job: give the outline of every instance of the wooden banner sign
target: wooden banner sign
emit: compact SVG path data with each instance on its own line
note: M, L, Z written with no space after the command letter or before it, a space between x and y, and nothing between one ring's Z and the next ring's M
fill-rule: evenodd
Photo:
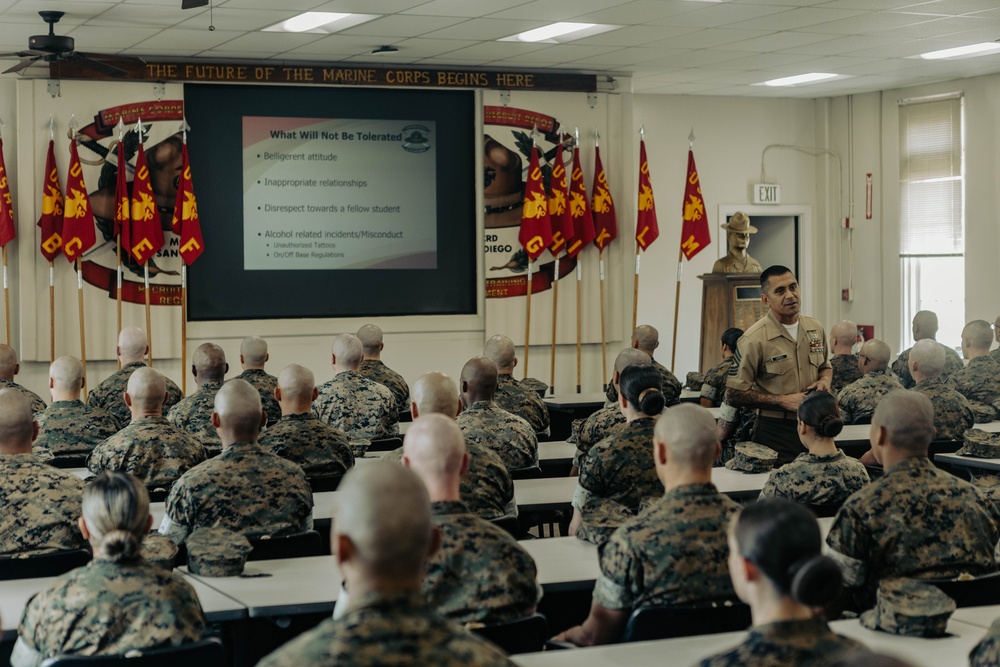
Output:
M130 81L166 81L285 84L312 84L446 88L478 88L485 89L596 92L596 75L577 74L558 72L531 72L431 69L373 66L303 66L238 63L158 62L145 64L114 63L127 72L124 77L113 78L73 64L53 62L49 65L51 78L104 79Z

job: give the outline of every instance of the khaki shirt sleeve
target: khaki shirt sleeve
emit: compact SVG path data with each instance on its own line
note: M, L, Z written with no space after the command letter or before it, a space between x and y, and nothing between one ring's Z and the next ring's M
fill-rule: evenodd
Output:
M737 373L728 375L726 384L727 388L745 391L752 389L755 384L757 372L761 358L761 347L746 336L742 336L739 341L735 355L737 359L734 365Z

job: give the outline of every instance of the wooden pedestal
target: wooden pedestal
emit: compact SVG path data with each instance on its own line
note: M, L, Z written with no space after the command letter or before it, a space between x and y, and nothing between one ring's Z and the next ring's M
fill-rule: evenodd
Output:
M709 273L699 276L703 283L700 358L699 368L702 373L709 370L722 361L721 350L721 336L728 328L735 327L745 330L766 314L767 309L761 301L759 274Z

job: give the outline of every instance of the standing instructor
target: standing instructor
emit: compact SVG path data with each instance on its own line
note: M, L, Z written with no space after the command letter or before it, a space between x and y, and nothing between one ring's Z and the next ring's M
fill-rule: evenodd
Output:
M769 309L768 314L751 326L739 340L732 370L727 381L726 402L733 407L756 408L758 416L752 441L768 446L778 453L777 467L791 461L804 450L796 434L797 417L796 410L808 391L830 391L832 372L824 329L818 320L799 314L800 299L798 282L791 270L783 266L771 266L760 274L762 301Z

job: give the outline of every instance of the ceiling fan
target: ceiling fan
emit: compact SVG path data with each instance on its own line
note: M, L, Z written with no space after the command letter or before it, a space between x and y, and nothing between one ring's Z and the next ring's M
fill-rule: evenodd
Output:
M127 74L126 70L120 68L106 61L115 61L121 63L145 63L141 59L129 56L74 51L75 41L72 37L54 34L54 26L65 13L60 11L38 11L41 18L50 27L47 35L30 35L27 50L13 53L0 54L0 58L16 56L22 58L21 62L4 71L3 74L19 72L40 61L47 62L71 62L112 77L122 77Z

